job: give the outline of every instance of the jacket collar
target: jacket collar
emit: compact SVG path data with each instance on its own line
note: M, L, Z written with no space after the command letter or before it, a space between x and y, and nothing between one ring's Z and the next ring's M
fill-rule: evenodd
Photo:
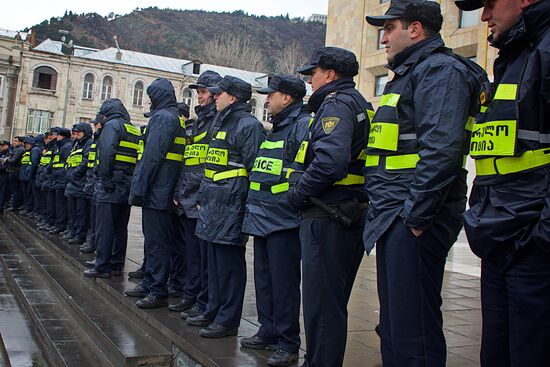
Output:
M295 118L299 116L303 108L303 102L296 102L286 107L286 108L278 114L272 117L270 122L273 122L273 129L280 129L290 124Z
M423 40L408 47L396 55L394 60L391 64L385 65L388 69L392 70L395 74L402 75L408 71L413 66L426 57L438 50L445 47L444 42L439 34Z

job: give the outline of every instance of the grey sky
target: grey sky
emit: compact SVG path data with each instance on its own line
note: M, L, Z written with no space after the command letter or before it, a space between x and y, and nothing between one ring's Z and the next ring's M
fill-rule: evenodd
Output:
M52 17L62 16L67 9L77 13L88 13L95 12L105 16L111 12L118 14L127 14L137 7L144 8L151 6L156 6L160 8L187 9L201 9L209 11L226 11L243 10L250 14L274 16L288 13L292 17L307 17L312 14L327 14L328 0L233 0L229 1L223 0L147 0L143 1L125 0L62 1L58 0L28 0L23 2L15 1L4 1L0 15L0 29L19 30L34 25Z

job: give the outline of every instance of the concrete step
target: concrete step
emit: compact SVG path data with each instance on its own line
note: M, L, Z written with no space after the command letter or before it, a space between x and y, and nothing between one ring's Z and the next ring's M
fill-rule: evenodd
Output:
M137 299L124 296L124 289L135 287L136 283L128 280L127 276L108 279L90 279L82 276L85 261L94 259L93 255L79 253L78 246L70 245L58 236L39 231L35 228L33 220L11 214L5 215L5 220L19 224L20 231L28 234L37 239L62 261L85 281L86 285L98 292L105 301L110 303L141 328L155 340L172 352L173 360L173 365L191 367L200 366L215 367L238 366L259 366L266 365L266 360L272 352L259 350L245 350L240 347L239 338L206 339L199 336L199 328L191 327L181 320L178 312L172 312L164 308L145 310L140 309L135 306ZM259 327L251 320L243 318L239 330L239 337L254 335ZM125 271L134 270L137 266L127 260Z
M50 365L55 366L87 366L91 367L98 366L114 366L106 358L87 335L80 328L77 322L66 309L65 300L55 296L49 285L42 275L37 272L35 263L28 258L17 244L5 226L0 223L0 264L4 272L9 287L16 296L28 315L35 328L35 333L38 338L44 353Z
M81 273L72 266L68 266L65 260L52 251L50 246L44 244L44 240L28 231L27 226L16 220L6 220L5 225L22 253L32 262L35 269L41 275L55 295L65 302L65 307L81 328L111 363L116 366L169 366L171 362L171 352L125 315L125 313L106 300L91 286L95 282L81 278Z

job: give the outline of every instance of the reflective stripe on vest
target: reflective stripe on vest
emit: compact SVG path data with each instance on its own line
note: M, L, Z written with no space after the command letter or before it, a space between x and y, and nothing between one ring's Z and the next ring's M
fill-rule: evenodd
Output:
M59 153L56 153L58 154L54 155L52 167L53 169L57 169L64 168L65 166L65 162L63 161L61 161Z
M175 137L171 148L172 149L177 151L168 152L165 157L167 160L171 160L181 162L184 160L185 138L183 137Z
M550 164L550 148L544 148L546 149L533 150L524 152L520 157L494 157L475 160L476 168L476 175L480 176L497 175L503 175L521 172L545 166Z
M539 167L537 162L545 162L540 152L545 149L550 147L550 126L543 121L544 117L542 111L538 108L544 108L542 101L527 102L527 99L536 98L540 95L539 86L524 79L524 73L530 74L534 67L529 63L531 59L536 59L532 48L526 47L512 60L508 64L500 78L492 101L477 119L474 125L470 147L470 154L475 159L481 175L500 174L519 172ZM520 98L525 101L520 107ZM477 164L477 160L484 161ZM506 156L508 159L499 159Z
M96 152L97 146L95 142L91 144L90 149L88 156L88 160L87 165L88 168L94 168L95 164L96 156Z
M205 164L217 166L215 170L205 166L205 177L214 181L218 181L226 179L241 177L248 177L248 173L243 163L229 161L229 150L219 147L213 147L211 143L208 149L206 157ZM227 133L224 131L218 131L212 141L214 144L218 141L225 141ZM238 167L236 168L229 168L231 167Z
M195 137L190 138L190 143L185 147L184 158L184 164L187 166L195 166L205 163L209 145L205 144L197 143L206 137L207 131L203 132Z
M25 151L22 156L21 159L21 164L24 165L31 165L30 152L31 151Z
M260 146L260 150L256 159L250 175L250 189L256 191L264 191L273 194L278 194L288 191L289 187L287 173L291 170L287 167L284 167L283 157L285 144L285 140L264 140ZM280 138L287 139L286 135L276 133L272 133L268 138L275 139Z
M137 162L138 150L138 144L136 143L121 140L118 147L117 151L115 155L115 161L130 163L134 164Z
M69 168L73 168L79 166L82 161L83 157L82 156L83 149L82 148L78 149L73 149L67 159L67 165Z
M138 155L139 145L136 138L136 141L120 140L116 152L115 157L115 161L133 164L136 164ZM124 123L125 130L129 134L139 138L141 134L140 130L136 127L130 124Z
M54 153L50 150L47 150L41 158L40 161L40 165L42 166L46 166L50 164L52 159L52 153Z

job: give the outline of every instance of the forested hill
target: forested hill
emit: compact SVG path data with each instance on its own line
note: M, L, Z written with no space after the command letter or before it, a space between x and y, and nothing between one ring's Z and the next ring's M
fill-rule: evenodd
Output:
M33 27L37 43L46 39L61 40L60 28L70 32L69 38L77 45L98 48L114 47L113 36L116 35L121 48L171 57L199 60L205 63L220 64L235 63L229 58L216 56L232 50L220 50L220 47L231 44L229 48L242 47L239 51L241 59L256 59L254 60L243 60L244 64L228 66L267 71L274 71L305 62L315 47L324 46L325 34L325 25L317 22L308 22L300 18L291 19L287 16L270 17L249 15L241 11L221 13L191 10L175 10L153 7L144 9L136 9L132 13L122 16L111 13L107 18L94 13L77 15L69 11L64 16L47 20Z

